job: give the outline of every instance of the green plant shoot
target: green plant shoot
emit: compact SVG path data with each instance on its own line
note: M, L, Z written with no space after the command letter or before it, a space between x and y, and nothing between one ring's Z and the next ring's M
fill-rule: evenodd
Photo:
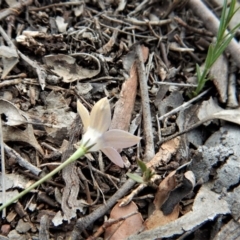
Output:
M128 177L139 183L148 183L152 180L151 179L154 175L155 174L152 169L148 168L147 168L146 164L142 161L141 160L137 160L137 163L141 170L143 174L143 176L142 177L136 174L128 173L127 174Z
M234 36L234 34L239 27L240 27L240 23L238 24L232 29L228 32L226 32L229 24L231 20L234 15L239 9L234 10L235 8L236 0L232 0L230 4L229 9L227 9L227 0L225 0L224 3L220 21L220 23L215 43L211 43L208 50L206 59L204 64L204 68L202 71L197 63L196 68L198 85L194 92L193 91L193 96L196 96L201 92L205 85L206 81L208 81L207 75L209 71L213 65L219 57L225 50Z

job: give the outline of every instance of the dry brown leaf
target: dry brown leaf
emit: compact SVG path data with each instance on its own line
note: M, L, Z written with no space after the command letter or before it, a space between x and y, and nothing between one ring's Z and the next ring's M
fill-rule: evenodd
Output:
M14 48L9 47L5 46L0 46L0 56L2 59L3 67L3 71L1 77L3 80L14 67L18 62L18 55L16 49Z
M166 165L171 159L174 154L176 154L177 151L180 145L180 137L177 137L169 141L164 143L160 146L159 150L151 160L151 161L147 163L147 167L156 167L160 165Z
M155 228L166 224L177 219L179 215L179 205L176 205L173 211L168 215L164 215L162 211L157 209L157 210L154 211L150 217L146 220L144 224L146 229L148 230L153 229Z
M156 209L160 209L162 205L166 200L168 197L170 192L175 188L177 184L176 182L175 175L176 171L173 171L159 184L158 189L154 200L154 204Z
M86 53L79 53L77 54L72 54L71 56L62 54L45 56L44 58L46 65L52 69L52 72L56 73L58 75L63 78L63 82L72 82L77 80L81 80L94 77L95 76L100 73L101 69L101 66L99 60L94 56L90 54ZM88 68L83 67L77 64L77 58L81 58L84 62L85 60L86 65L89 65L90 61L95 63L93 64L97 66L97 68L96 69Z
M25 129L24 130L9 126L4 127L3 130L3 138L5 142L14 141L20 142L24 142L31 145L32 146L41 154L44 155L44 152L42 148L38 143L34 135L34 133L33 128L31 124L27 124Z
M128 131L135 102L136 93L137 89L137 70L136 66L134 62L135 58L133 56L135 55L131 52L126 56L125 57L124 62L128 62L124 64L126 65L130 64L130 67L129 78L123 83L119 99L116 104L114 113L110 129L119 129L123 130ZM149 50L147 47L141 46L143 54L144 60L145 61L147 60L149 52Z
M26 122L26 120L22 115L20 111L15 105L8 101L3 99L0 99L0 113L1 115L4 114L3 120L5 125L12 126L17 126L22 124Z
M217 90L219 94L219 99L222 103L226 103L228 95L227 97L228 86L227 81L229 71L228 66L228 61L227 57L223 54L218 57L218 58L211 68L209 74L213 80L214 85L215 85Z
M168 223L178 218L179 212L179 205L176 205L171 213L167 215L164 215L162 211L160 209L163 204L167 199L171 191L175 188L177 183L176 182L175 175L176 171L173 171L160 183L154 200L155 210L144 223L146 229L152 229L157 227Z
M141 215L142 214L138 213L138 209L137 206L133 201L126 206L122 207L119 207L119 203L116 204L112 210L110 214L110 219L112 219L116 220L129 215L135 212L137 212L137 213L123 220L111 225L111 226L107 227L105 232L104 239L115 240L125 239L129 236L138 232L143 229L143 220Z

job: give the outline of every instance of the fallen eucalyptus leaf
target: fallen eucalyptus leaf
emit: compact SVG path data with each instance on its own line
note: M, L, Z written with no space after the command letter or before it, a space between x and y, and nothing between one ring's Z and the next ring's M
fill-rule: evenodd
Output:
M7 76L9 72L13 69L18 62L18 55L15 48L11 48L6 46L0 46L0 56L2 59L3 67L3 71L1 77L3 79Z
M77 54L72 54L71 56L62 54L54 55L49 55L44 57L45 62L48 67L52 69L52 71L58 75L63 78L63 82L72 82L77 80L81 80L94 77L95 76L100 73L101 69L100 61L94 56L90 54L84 53L79 53ZM78 65L77 60L80 58L81 58L81 62L83 62L85 66L92 66L88 68ZM96 65L96 69L91 68Z
M125 239L131 235L140 231L143 227L143 219L141 215L138 211L138 207L137 206L133 201L126 206L120 208L118 203L115 205L111 211L110 216L110 220L121 220L113 224L109 224L109 227L106 227L105 236L104 234L104 239L109 239L114 240ZM128 215L133 214L132 217ZM123 220L120 219L123 218Z
M3 118L3 122L7 125L11 126L15 126L20 125L26 122L25 118L24 118L20 112L20 111L15 105L8 101L3 99L0 99L0 113L1 115L4 114Z

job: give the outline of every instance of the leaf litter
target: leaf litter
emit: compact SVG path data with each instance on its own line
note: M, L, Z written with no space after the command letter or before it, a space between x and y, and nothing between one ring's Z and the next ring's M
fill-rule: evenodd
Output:
M113 117L110 128L128 131L142 138L139 146L118 150L126 168L122 169L107 160L104 155L94 153L68 166L60 173L7 208L7 215L0 220L0 236L5 239L43 239L60 238L84 239L102 237L106 239L145 239L183 237L195 239L200 235L207 234L207 239L223 239L227 230L233 236L240 237L238 231L231 231L239 225L239 181L240 161L238 156L239 142L239 94L238 83L239 53L233 40L227 53L221 56L211 70L209 76L212 80L207 82L204 91L192 101L189 97L197 85L195 64L203 65L209 45L213 40L222 2L210 0L217 17L213 22L205 23L205 15L209 14L209 9L198 0L191 0L180 3L173 1L117 1L57 2L51 3L30 0L23 3L12 1L1 1L0 56L0 109L3 126L3 140L6 153L6 175L0 174L4 179L7 199L52 170L74 152L74 144L80 141L83 133L82 124L77 113L77 99L89 110L97 101L107 96L110 100ZM148 183L137 184L126 176L127 171L140 174L136 159L142 159L155 174ZM140 225L135 230L129 225L137 220ZM115 221L105 228L112 217ZM232 21L238 22L237 12ZM230 29L237 25L230 22ZM132 206L130 212L123 211Z

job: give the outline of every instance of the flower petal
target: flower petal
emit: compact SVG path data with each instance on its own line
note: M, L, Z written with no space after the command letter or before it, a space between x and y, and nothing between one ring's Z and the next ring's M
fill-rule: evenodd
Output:
M124 163L121 156L120 155L115 149L110 147L105 147L107 148L102 148L101 151L115 164L122 168L124 167Z
M109 102L107 98L104 98L100 100L93 106L90 116L90 121L89 126L94 129L100 133L103 133L108 130L111 122L111 113L110 106Z
M104 133L103 136L105 146L113 147L114 148L118 149L122 148L126 148L134 145L138 143L140 143L139 142L141 138L131 134L125 131L116 129L112 129L114 130L110 130Z
M90 119L89 111L85 108L83 104L78 100L77 103L77 110L81 118L82 122L84 126L84 132L86 131L89 125Z

